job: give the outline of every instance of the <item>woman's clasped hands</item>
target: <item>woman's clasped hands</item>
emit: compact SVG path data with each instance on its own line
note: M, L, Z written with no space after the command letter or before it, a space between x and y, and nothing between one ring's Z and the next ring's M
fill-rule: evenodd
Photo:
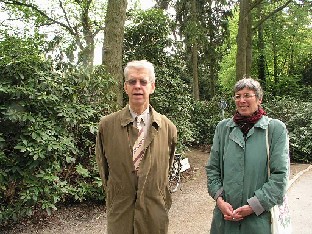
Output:
M230 221L239 221L244 219L244 217L245 217L253 213L253 212L252 208L248 205L245 205L234 210L232 206L232 205L227 202L224 201L222 197L219 197L217 200L217 205L220 210L224 216L224 219Z

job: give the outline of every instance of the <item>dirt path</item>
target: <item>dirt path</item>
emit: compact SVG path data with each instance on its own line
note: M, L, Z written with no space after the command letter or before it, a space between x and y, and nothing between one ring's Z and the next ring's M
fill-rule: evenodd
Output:
M199 150L194 150L186 155L189 159L190 164L193 172L191 178L188 178L186 182L181 184L180 190L172 195L173 203L170 212L170 217L169 234L187 234L191 233L200 234L209 233L212 216L212 212L215 205L214 200L209 196L207 191L206 174L204 166L206 165L209 154Z
M185 179L180 188L177 192L172 195L173 203L170 212L170 217L169 234L186 234L190 233L197 234L205 234L209 233L212 216L212 211L214 207L215 203L209 196L207 192L205 168L209 154L200 150L195 149L185 155L189 158L192 173L188 174L184 174ZM89 204L79 204L64 208L61 208L51 216L32 219L4 230L0 230L0 233L7 234L78 234L106 234L106 216L103 205ZM308 165L302 164L291 164L291 178L302 170L308 167Z

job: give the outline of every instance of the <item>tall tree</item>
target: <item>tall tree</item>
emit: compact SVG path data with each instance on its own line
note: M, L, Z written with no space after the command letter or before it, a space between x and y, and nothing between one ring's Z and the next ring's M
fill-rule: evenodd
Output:
M190 40L191 52L191 68L193 80L193 96L195 100L199 100L199 86L198 67L198 42L199 38L198 38L195 33L194 38L193 35L191 35L189 36ZM191 20L192 26L196 26L198 23L198 12L197 7L196 0L191 0Z
M244 76L249 76L250 74L251 54L248 53L252 52L248 49L250 49L251 41L248 40L251 39L251 35L249 34L251 31L251 11L250 13L251 0L241 0L239 6L240 10L239 11L239 23L238 27L237 44L236 67L236 79L238 80L242 78Z
M277 13L282 10L291 3L295 0L286 0L280 1L275 0L271 1L268 1L268 5L273 3L278 4L274 10L265 15L258 21L256 26L252 28L253 11L258 5L265 2L265 0L241 0L239 4L239 21L237 39L236 69L236 79L238 80L245 76L251 76L252 58L252 42L254 30L252 29L256 29L267 20L272 17Z
M203 55L200 59L203 63L206 69L200 69L203 76L208 76L207 83L208 81L208 87L202 91L202 95L207 99L214 97L217 91L217 85L221 61L223 57L228 49L229 45L229 26L228 22L230 17L233 15L231 10L233 2L231 1L207 1L203 10L199 15L205 15L206 20L202 21L207 23L206 24L207 31L206 40L207 41L203 51Z
M106 68L109 73L114 77L117 82L115 89L115 93L117 94L117 102L121 107L123 104L123 87L122 58L123 49L124 31L124 26L126 18L127 0L108 0L107 12L105 20L104 40L103 49L103 64Z
M88 68L92 68L94 58L95 38L103 28L102 20L104 20L103 9L105 7L103 3L98 3L92 0L58 0L50 1L49 4L39 4L39 2L34 0L0 0L0 3L4 4L6 10L14 14L13 16L17 14L20 15L23 22L33 20L36 28L45 28L54 31L53 38L50 44L52 49L58 50L58 53L62 53L69 59L74 58L74 53L78 50L78 63ZM64 47L65 46L60 52L60 48Z
M215 91L217 72L218 72L220 59L223 54L220 49L227 37L227 23L226 23L229 10L227 4L233 3L230 1L218 1L206 0L194 1L180 0L176 2L176 19L181 37L184 41L186 50L185 58L193 87L193 95L196 100L209 96L213 96Z
M190 82L192 85L192 90L193 96L195 100L199 100L199 88L198 65L198 57L199 49L198 41L200 40L200 36L203 32L199 22L199 9L201 2L194 0L188 1L184 0L180 0L176 2L176 20L179 26L179 30L181 38L184 38L185 48L186 46L186 51L185 58L188 69L187 69L191 78Z
M264 28L262 23L258 28L257 30L258 34L257 44L258 50L258 56L257 60L258 70L258 78L261 82L263 84L262 87L265 87L266 74L265 73L265 51L264 32ZM263 19L262 18L262 12L263 12L262 8L262 4L259 4L257 8L257 15L259 20Z
M287 7L287 9L275 13L263 23L265 35L264 36L266 53L267 75L271 78L267 81L276 88L276 92L284 92L287 86L292 86L298 84L298 80L301 76L302 67L302 61L308 59L311 48L311 13L309 13L312 5L302 2L294 2ZM268 12L273 12L272 9L277 9L276 6L280 3L275 1L275 4L269 5L266 6Z

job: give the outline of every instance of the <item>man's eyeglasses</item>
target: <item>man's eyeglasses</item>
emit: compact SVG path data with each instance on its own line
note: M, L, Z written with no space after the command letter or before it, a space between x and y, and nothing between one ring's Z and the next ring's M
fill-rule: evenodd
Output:
M145 79L137 79L139 80L135 79L128 79L130 80L126 80L125 82L130 85L133 86L137 84L137 82L138 80L141 86L145 86L149 83L151 83L151 82Z
M237 101L241 99L242 97L245 101L245 99L251 99L249 98L253 97L257 95L255 94L246 93L242 95L238 94L233 96L233 100Z

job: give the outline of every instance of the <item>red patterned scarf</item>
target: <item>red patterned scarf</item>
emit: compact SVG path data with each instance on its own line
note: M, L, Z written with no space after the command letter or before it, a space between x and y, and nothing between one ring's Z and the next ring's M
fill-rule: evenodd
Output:
M246 135L249 131L260 118L264 115L266 115L266 113L260 106L259 109L250 116L242 116L237 110L233 118L234 122L238 124L239 127L245 136Z

